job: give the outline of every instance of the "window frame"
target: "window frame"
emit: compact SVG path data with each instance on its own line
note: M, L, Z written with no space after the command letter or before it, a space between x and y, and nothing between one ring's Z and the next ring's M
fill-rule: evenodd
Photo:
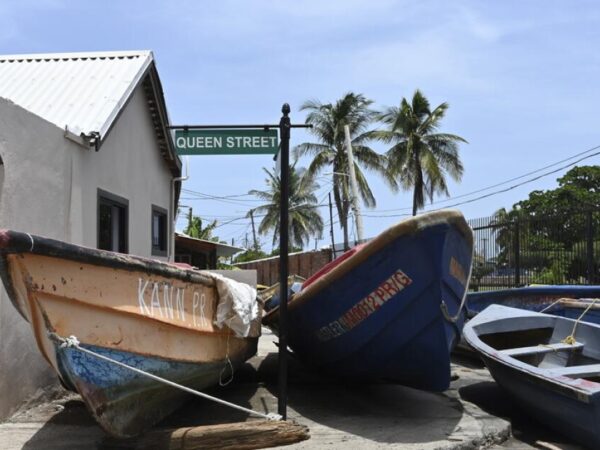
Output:
M151 217L150 232L151 254L154 256L158 256L167 257L169 249L169 217L168 210L152 203L151 208ZM154 245L154 220L155 214L159 215L164 217L164 249L158 248Z
M101 214L100 209L102 205L116 206L122 208L124 215L122 224L124 229L123 232L123 242L118 251L120 253L129 254L129 200L125 198L99 188L98 187L97 192L97 248L100 249Z

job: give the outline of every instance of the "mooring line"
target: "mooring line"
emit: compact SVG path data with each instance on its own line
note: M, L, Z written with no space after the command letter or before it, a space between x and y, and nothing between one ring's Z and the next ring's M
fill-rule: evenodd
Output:
M282 419L281 415L273 413L264 414L235 404L187 387L163 378L128 365L92 351L88 349L81 347L77 337L72 336L64 338L55 333L50 332L49 337L53 340L60 343L60 348L74 348L97 358L114 364L150 378L154 380L182 390L186 392L241 411L273 421L277 421Z

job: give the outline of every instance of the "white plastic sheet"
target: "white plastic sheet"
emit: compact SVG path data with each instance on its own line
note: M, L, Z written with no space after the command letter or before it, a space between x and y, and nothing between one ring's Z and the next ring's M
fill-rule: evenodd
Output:
M225 325L232 329L237 337L255 337L250 335L251 329L255 328L256 337L260 332L260 327L252 327L253 322L259 319L260 312L255 289L247 284L235 281L219 274L211 273L207 273L210 277L214 279L219 296L219 301L214 322L220 329Z

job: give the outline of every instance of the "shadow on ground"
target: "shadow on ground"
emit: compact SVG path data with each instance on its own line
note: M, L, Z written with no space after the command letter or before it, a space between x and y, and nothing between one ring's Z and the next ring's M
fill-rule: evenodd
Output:
M288 405L290 409L300 415L310 428L311 422L380 443L395 444L422 443L446 439L456 427L464 412L460 402L443 394L429 393L391 384L351 384L310 370L294 359L290 359L289 372ZM262 375L266 388L273 396L277 396L277 355L272 353L263 359L258 371Z
M562 450L576 450L584 448L538 422L509 397L494 381L484 381L459 388L459 393L462 399L473 403L483 410L495 416L503 417L511 422L513 436L518 440L538 448L541 442L549 443Z
M288 418L297 420L324 435L340 434L339 439L343 441L345 435L363 438L375 443L388 444L419 444L445 440L456 428L463 415L463 405L451 395L422 392L394 384L351 384L317 373L290 357L289 365L288 408ZM77 448L129 450L139 448L145 438L118 440L110 437L100 429L81 401L71 399L62 405L62 410L49 416L45 424L31 438L23 448L27 450L48 449L73 449ZM254 358L237 370L232 383L224 387L217 387L206 392L224 400L265 413L277 412L277 389L278 362L276 353L271 353L262 358ZM245 412L235 410L201 398L193 398L184 406L155 426L152 430L246 421L250 416Z

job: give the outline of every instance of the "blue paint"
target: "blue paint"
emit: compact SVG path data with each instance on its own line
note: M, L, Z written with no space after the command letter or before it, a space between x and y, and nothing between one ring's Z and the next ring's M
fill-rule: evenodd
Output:
M574 285L544 285L500 290L469 293L467 297L467 307L468 315L472 317L492 304L496 304L539 312L561 298L574 299L589 299L600 298L600 286ZM576 319L585 311L581 308L575 308L559 304L548 309L545 313ZM589 310L581 320L600 324L600 310Z
M468 278L472 255L471 242L453 224L443 223L425 227L414 233L399 236L384 248L370 256L363 262L307 299L300 298L296 305L292 299L289 306L288 343L296 355L306 363L336 376L363 381L387 380L422 389L440 391L448 388L450 380L450 351L458 340L464 321L464 314L460 313L456 325L444 319L440 306L443 299L451 315L457 314L465 288L449 271L452 257L460 264ZM336 322L363 299L375 291L399 269L406 274L412 281L354 327L332 338L322 339L319 330Z
M109 434L119 437L129 437L140 433L181 405L187 394L179 390L125 368L83 352L75 348L62 348L55 346L60 376L66 386L80 394L94 417ZM80 344L83 348L160 377L196 389L201 389L217 383L221 372L226 365L225 361L197 364L141 355L129 352L95 346Z

